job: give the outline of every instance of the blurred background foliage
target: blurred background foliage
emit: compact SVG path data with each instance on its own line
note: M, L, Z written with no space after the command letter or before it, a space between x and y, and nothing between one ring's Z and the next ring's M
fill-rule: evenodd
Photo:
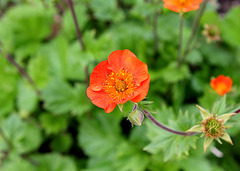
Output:
M179 68L177 62L179 15L164 8L161 0L75 0L74 5L86 50L82 50L77 39L75 26L66 0L0 0L0 6L0 118L0 171L7 171L67 171L85 170L108 171L116 170L121 171L161 170L174 171L181 170L185 171L200 170L211 171L240 170L240 140L240 115L236 116L230 120L234 127L228 130L233 139L234 146L224 143L214 145L223 152L224 156L219 158L209 151L204 156L202 145L203 139L197 136L187 137L172 135L162 131L146 119L141 127L137 126L132 128L130 123L117 108L110 114L105 114L104 110L99 109L90 102L86 95L90 72L100 61L105 60L112 51L119 49L128 49L135 53L140 60L148 64L151 80L148 99L154 101L152 108L157 112L155 116L159 121L172 128L184 131L197 124L200 116L195 105L198 104L210 110L216 100L221 98L211 88L209 84L211 78L223 74L231 77L233 81L233 87L227 98L227 106L239 104L240 100L240 81L239 77L240 67L240 6L231 7L228 12L220 15L217 9L216 1L210 1L201 20L196 39L196 48L190 52L185 61ZM202 34L204 24L215 25L219 28L221 41L208 44ZM197 11L185 14L183 42L185 47L191 33L194 17ZM29 75L34 83L30 84L7 59L13 58Z

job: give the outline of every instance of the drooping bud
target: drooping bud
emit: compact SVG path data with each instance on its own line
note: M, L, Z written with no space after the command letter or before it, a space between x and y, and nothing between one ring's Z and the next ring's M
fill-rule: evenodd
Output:
M133 125L137 125L141 126L142 123L144 118L144 114L139 110L137 109L133 111L128 115L128 119Z
M213 25L204 24L204 31L203 29L202 33L206 38L207 43L209 43L219 41L221 40L220 36L220 32L217 26Z

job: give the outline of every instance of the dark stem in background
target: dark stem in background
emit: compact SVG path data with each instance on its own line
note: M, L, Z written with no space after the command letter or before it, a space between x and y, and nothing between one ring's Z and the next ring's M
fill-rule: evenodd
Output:
M183 20L184 22L183 14L185 13L182 12L178 15L180 15L180 19L179 30L179 40L178 55L178 59L177 57L178 61L178 66L179 68L181 64L182 50L182 41L183 37L182 39L183 35Z
M156 55L158 51L158 45L159 41L158 38L157 23L158 15L158 11L156 11L154 12L153 23L153 29L154 43L154 51Z
M7 54L6 56L5 54L5 58L16 68L17 68L17 69L21 75L25 78L26 78L26 79L34 89L38 97L39 95L40 97L40 92L37 88L34 81L32 79L24 69L24 68L21 67L11 56ZM1 49L0 52L1 54Z
M183 136L192 136L198 134L197 132L192 132L188 133L174 130L167 127L157 121L150 113L145 110L143 111L145 115L146 113L146 115L155 125L164 130L171 133Z
M82 39L82 34L80 29L78 23L76 15L73 4L72 0L67 0L68 3L71 10L72 15L74 22L75 26L78 39L81 47L83 51L87 50L85 48L85 46Z
M189 39L188 40L185 50L183 54L182 60L180 61L180 65L185 61L186 57L188 54L192 49L191 47L197 32L199 25L200 20L206 8L208 1L209 0L204 0L204 1L194 21L194 22L191 35Z
M12 150L12 145L5 134L1 127L0 128L0 135L3 139L7 145L10 152L11 148Z

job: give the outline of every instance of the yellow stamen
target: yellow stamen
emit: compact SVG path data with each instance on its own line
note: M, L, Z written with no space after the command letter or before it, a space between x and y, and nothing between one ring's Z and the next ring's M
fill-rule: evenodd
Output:
M126 70L122 68L116 73L112 71L109 75L108 73L104 86L104 91L109 94L109 95L113 100L114 101L118 103L124 100L133 96L134 95L134 91L136 88L134 79L133 75Z

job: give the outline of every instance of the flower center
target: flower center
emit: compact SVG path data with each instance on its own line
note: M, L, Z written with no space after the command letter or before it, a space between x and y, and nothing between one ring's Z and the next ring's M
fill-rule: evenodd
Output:
M126 85L125 81L121 80L116 80L115 83L115 89L119 92L124 92L126 89Z
M107 75L106 80L104 86L104 91L117 103L123 103L134 95L134 91L136 88L133 75L126 70L122 68L118 72L114 72L112 71Z
M204 127L204 132L206 136L213 138L221 137L223 135L223 131L225 128L223 125L222 121L219 120L215 117L217 116L214 116L209 118L206 120L202 122L204 123L202 123Z

